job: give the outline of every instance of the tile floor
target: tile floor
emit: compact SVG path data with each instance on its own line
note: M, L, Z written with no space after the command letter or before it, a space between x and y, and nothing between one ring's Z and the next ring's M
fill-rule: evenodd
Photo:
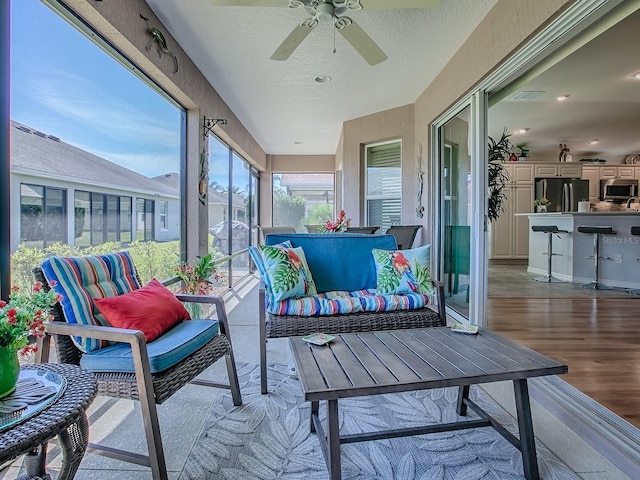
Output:
M170 480L176 480L202 426L203 419L216 406L211 404L212 392L206 386L188 385L158 408ZM572 432L565 428L534 401L532 407L538 441L543 442L586 480L623 480L628 478ZM137 402L97 397L89 411L92 440L143 453L147 453L140 412ZM259 359L257 304L257 281L252 278L227 295L226 300L236 361L257 364ZM78 480L152 480L150 469L91 454L86 454L76 478ZM293 364L286 339L273 339L268 342L268 362ZM21 463L20 459L0 470L0 480L13 480L18 476ZM509 403L510 385L496 384L488 391L493 397ZM59 447L49 444L49 462L54 472L61 459ZM224 362L218 362L204 374L219 379L225 373Z

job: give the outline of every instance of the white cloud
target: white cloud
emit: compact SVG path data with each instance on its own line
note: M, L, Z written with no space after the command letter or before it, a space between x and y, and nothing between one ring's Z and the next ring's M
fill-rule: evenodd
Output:
M104 90L80 76L67 71L55 70L47 71L47 75L31 75L28 89L35 100L60 115L81 123L97 132L107 139L138 145L153 145L158 149L179 149L179 136L175 129L160 121L147 111L134 104L123 101L121 96Z

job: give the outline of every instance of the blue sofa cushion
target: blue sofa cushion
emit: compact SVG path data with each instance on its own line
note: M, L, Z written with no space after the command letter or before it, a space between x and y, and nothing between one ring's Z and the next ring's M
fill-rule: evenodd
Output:
M154 373L161 372L175 365L196 351L218 334L219 330L218 320L188 320L182 322L155 340L147 344L148 355L150 364L150 371ZM114 345L89 352L83 355L80 362L80 366L90 371L99 372L134 372L134 364L130 345L126 343L119 343Z
M376 269L372 253L372 249L394 250L398 249L394 235L370 235L343 233L301 234L271 234L266 237L265 244L274 245L289 240L293 247L302 247L304 252L318 292L337 291L354 291L366 289L375 289L377 285L377 278Z

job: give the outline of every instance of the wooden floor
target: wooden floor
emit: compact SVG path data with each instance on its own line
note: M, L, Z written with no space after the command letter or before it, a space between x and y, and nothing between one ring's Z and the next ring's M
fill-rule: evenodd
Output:
M569 365L569 373L560 377L635 426L640 427L640 297L615 298L611 297L596 298L488 298L488 309L489 329Z

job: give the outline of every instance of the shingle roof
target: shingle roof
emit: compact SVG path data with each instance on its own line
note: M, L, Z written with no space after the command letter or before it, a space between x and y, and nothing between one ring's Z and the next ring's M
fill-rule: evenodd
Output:
M172 184L162 182L145 176L73 146L62 141L58 138L30 128L15 121L11 121L11 171L17 173L26 173L47 178L55 178L83 183L100 185L123 189L128 191L154 193L175 197L179 197L179 188L175 188Z

